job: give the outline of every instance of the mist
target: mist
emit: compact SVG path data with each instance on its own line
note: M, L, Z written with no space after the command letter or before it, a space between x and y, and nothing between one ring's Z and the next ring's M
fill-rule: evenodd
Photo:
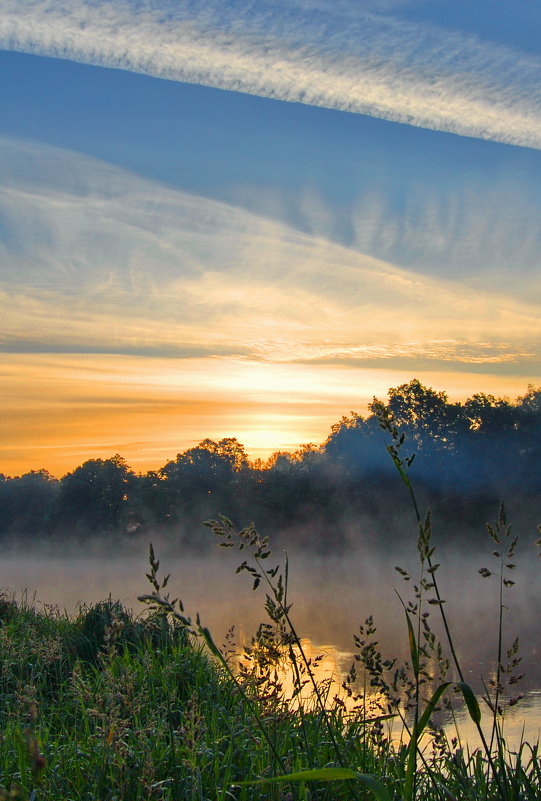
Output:
M405 614L398 593L405 602L413 597L413 586L419 571L413 537L410 546L386 549L350 548L346 554L321 554L294 548L288 551L289 579L288 601L293 604L291 614L300 636L308 638L316 647L330 646L344 656L354 652L353 637L369 615L373 615L381 650L387 657L409 658ZM151 590L144 573L148 572L148 544L139 542L136 547L118 549L114 554L105 546L59 548L42 545L32 551L14 548L3 554L0 590L42 608L51 606L74 615L82 604L88 605L111 597L137 612L144 610L136 597ZM217 547L204 554L182 553L158 538L154 543L162 576L171 575L167 589L173 598L180 597L189 616L199 615L219 643L229 628L234 625L237 645L247 644L261 622L267 621L264 609L265 591L262 585L254 592L249 574L235 574L235 570L248 554ZM483 566L496 571L499 566L487 541L484 553L450 546L435 553L434 562L441 562L438 579L460 658L473 684L478 686L480 675L489 676L496 662L499 582L497 574L485 580L478 572ZM515 585L504 591L504 644L507 649L518 635L528 689L541 686L539 596L539 565L530 552L516 558ZM284 561L284 550L276 549L266 561L269 568ZM435 631L442 635L437 607L428 607ZM395 569L397 565L411 573L412 581L405 581Z

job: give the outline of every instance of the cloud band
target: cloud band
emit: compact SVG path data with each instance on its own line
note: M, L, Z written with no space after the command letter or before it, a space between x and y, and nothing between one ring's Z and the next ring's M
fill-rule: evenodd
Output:
M355 3L342 3L334 14L305 2L267 2L254 9L250 4L215 0L183 3L181 7L167 0L152 4L117 0L75 0L62 8L49 0L0 0L0 47L8 49L134 71L160 77L375 116L412 125L541 149L541 59L481 40L473 36L404 21L393 15L358 12Z

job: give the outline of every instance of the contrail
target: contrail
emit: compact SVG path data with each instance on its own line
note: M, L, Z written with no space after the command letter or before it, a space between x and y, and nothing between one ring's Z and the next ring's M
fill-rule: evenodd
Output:
M379 7L379 13L359 10L357 0L344 0L331 6L315 0L260 2L207 0L146 2L131 0L72 0L61 5L51 0L0 0L0 48L133 71L154 76L374 116L415 126L541 149L541 58L470 35L426 24L405 22L392 13L393 3L365 3L362 8Z

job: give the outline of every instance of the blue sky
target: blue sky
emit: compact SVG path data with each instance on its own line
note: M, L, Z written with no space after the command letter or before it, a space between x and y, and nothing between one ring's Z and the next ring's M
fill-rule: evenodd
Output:
M498 3L318 0L291 2L180 2L0 0L0 280L3 437L0 471L12 472L44 465L59 473L89 456L122 452L134 466L156 466L204 437L238 436L253 456L323 438L337 418L414 375L459 399L477 390L517 396L530 382L541 383L540 267L541 241L541 11L535 2Z

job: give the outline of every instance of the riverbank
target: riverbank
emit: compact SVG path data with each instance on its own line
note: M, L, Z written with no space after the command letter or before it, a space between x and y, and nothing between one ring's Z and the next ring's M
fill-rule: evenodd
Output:
M541 768L536 749L524 744L518 756L495 751L492 767L481 750L468 755L436 733L435 747L417 754L414 787L406 786L411 753L386 737L385 709L359 703L354 713L347 711L339 700L333 701L324 682L316 689L328 710L324 713L313 688L300 708L295 702L295 686L286 691L275 678L273 656L276 631L262 631L250 649L242 672L227 670L232 642L225 643L220 660L211 652L216 646L202 635L194 637L174 613L155 602L146 614L136 617L119 603L110 600L86 607L70 617L52 609L41 610L5 597L0 602L1 685L0 690L0 763L2 798L141 801L151 799L325 799L370 798L382 792L381 798L455 799L538 799L541 786ZM235 785L309 769L341 767L364 779ZM299 682L308 687L314 658L307 667L298 660ZM366 782L371 776L375 782L372 788Z

